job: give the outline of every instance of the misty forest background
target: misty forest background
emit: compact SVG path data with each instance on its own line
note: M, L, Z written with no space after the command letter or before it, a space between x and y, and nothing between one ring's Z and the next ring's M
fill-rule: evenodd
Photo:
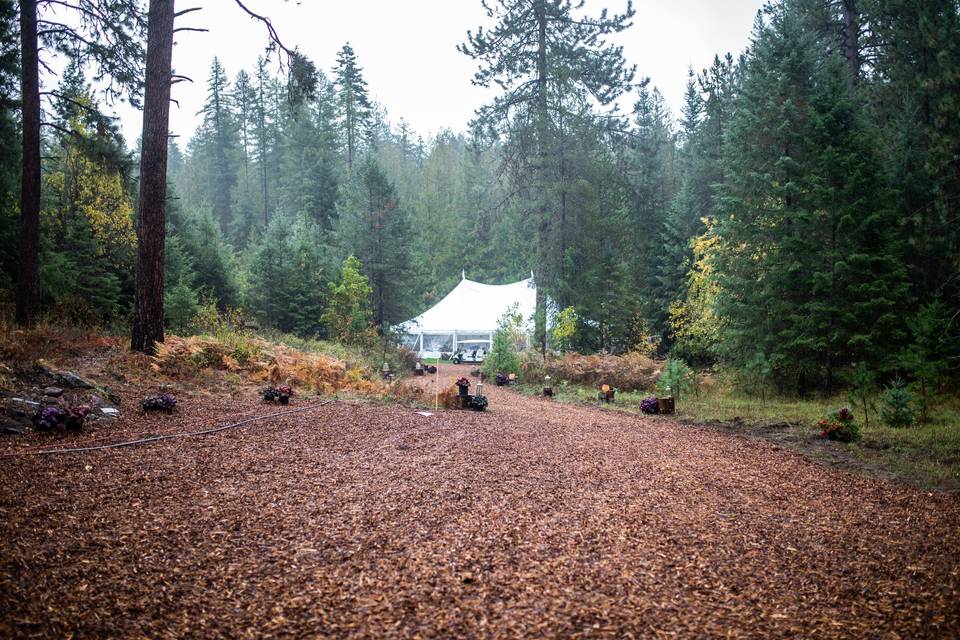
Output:
M324 313L346 257L356 256L371 286L370 315L381 330L419 313L447 293L462 274L485 283L508 283L535 274L541 291L559 308L575 308L577 327L567 347L580 352L623 352L651 346L693 364L762 369L784 390L830 389L861 362L887 380L896 375L944 382L960 370L960 5L954 0L785 0L771 3L757 18L749 49L737 58L725 52L690 74L681 112L672 114L658 90L605 38L644 16L604 12L587 21L565 1L531 0L491 4L494 27L465 34L460 50L478 64L474 82L503 89L466 128L425 138L369 97L360 52L347 45L307 86L266 57L248 70L214 58L207 79L202 125L188 138L172 138L169 147L165 311L168 331L188 333L201 310L238 308L261 327L307 336L328 337ZM40 293L45 314L68 322L129 327L136 261L137 141L124 140L116 124L99 113L103 99L76 59L58 77L47 76L43 139ZM20 134L17 12L5 1L0 12L0 301L10 312L17 273ZM549 47L542 58L527 35L545 21Z

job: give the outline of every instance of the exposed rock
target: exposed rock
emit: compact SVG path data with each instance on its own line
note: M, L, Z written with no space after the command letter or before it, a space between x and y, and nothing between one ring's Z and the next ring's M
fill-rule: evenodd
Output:
M100 418L119 418L120 414L119 410L115 408L111 407L102 407L100 410Z
M97 395L91 395L89 399L86 403L91 406L97 408L112 408L112 404L104 399Z
M102 392L113 405L121 405L121 398L109 387L104 386L97 389Z
M69 388L93 389L95 385L87 380L72 372L54 372L50 375L60 384Z
M29 420L36 412L41 407L40 403L27 398L17 397L11 397L6 404L6 414L16 419L26 418Z
M25 425L11 418L0 416L0 434L22 434L25 430Z
M58 397L62 395L64 391L63 389L58 387L51 386L44 389L44 395L51 397Z

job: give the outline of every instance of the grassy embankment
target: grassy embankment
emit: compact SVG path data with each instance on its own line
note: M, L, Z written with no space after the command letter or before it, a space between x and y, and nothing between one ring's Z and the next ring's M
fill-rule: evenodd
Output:
M960 491L960 397L944 395L937 399L929 423L896 429L885 426L875 411L870 411L868 427L861 416L857 416L863 430L862 440L849 444L825 441L818 436L817 421L828 412L848 403L845 395L803 398L776 396L763 399L739 392L730 385L719 385L679 399L677 403L677 417L684 422L716 425L728 430L768 438L821 460L878 475L895 478L925 488ZM595 404L597 390L583 386L561 384L553 387L557 401ZM655 392L620 392L612 406L619 410L639 413L639 400ZM523 386L520 391L530 394L540 394L540 386Z

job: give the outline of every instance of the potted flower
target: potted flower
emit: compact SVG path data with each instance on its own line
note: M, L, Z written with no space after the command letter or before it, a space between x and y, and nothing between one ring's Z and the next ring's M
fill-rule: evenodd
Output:
M832 440L844 442L851 442L859 439L861 435L859 425L855 420L853 414L848 407L841 407L839 410L828 413L826 417L821 419L818 424L820 431L820 437Z
M87 418L91 411L90 407L86 405L72 405L67 408L67 416L65 422L66 429L72 431L82 431Z
M141 401L141 406L144 411L162 411L168 413L172 412L176 405L176 399L170 394L161 394L157 395L152 395L145 398Z
M283 405L288 405L290 397L295 393L289 385L279 385L268 387L262 390L262 396L265 401L272 402L276 402Z
M460 396L467 396L470 384L469 380L465 377L462 376L456 380L455 383L458 388Z
M90 412L90 407L86 405L76 405L67 407L55 406L49 406L40 408L32 420L33 426L39 431L82 431L85 422Z
M476 411L483 411L487 408L488 404L488 399L484 396L479 394L474 396L471 400L470 408Z
M615 397L616 389L612 388L607 384L603 384L598 394L598 401L603 402L609 403L614 401Z
M642 399L640 403L640 409L642 413L650 415L659 414L659 401L657 397L653 396L649 396Z

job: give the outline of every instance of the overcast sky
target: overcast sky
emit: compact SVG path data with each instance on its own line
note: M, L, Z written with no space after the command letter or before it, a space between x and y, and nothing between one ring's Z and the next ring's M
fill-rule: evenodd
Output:
M270 15L285 45L299 48L328 74L343 43L352 43L372 96L386 108L393 123L404 117L418 133L427 137L444 128L463 130L476 108L490 98L491 93L470 84L476 63L454 49L470 29L490 24L478 0L275 0L245 0L250 9ZM634 26L618 37L629 62L637 65L638 77L647 76L661 90L675 114L680 108L689 64L697 71L709 65L715 53L740 53L747 45L754 18L764 0L635 0ZM242 68L251 71L266 42L264 27L244 14L232 0L198 0L194 3L180 1L178 10L196 4L205 8L178 20L177 25L209 28L210 33L178 32L173 61L175 72L192 77L196 82L175 84L172 96L180 103L171 105L171 128L184 144L198 124L210 62L214 55L219 56L231 79ZM130 146L140 134L142 115L131 108L121 105L117 111ZM603 7L622 12L627 0L587 0L586 11L595 15Z

